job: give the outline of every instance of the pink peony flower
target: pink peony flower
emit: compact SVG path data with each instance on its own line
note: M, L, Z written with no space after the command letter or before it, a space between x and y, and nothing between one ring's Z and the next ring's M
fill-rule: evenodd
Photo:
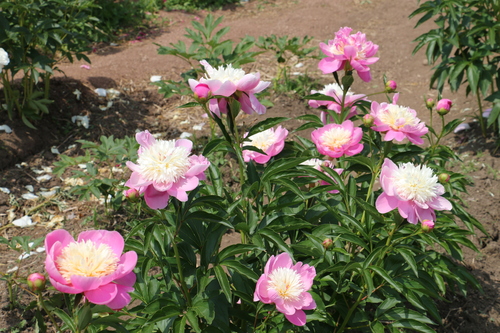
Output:
M30 290L35 292L42 291L45 289L46 280L45 276L39 273L33 273L28 276L27 281L28 286Z
M332 97L336 100L334 101L309 100L308 103L310 107L317 108L324 105L327 109L332 110L341 115L342 110L342 106L343 87L335 83L331 84L325 85L324 89L319 91L312 90L311 94L319 93L328 96ZM345 96L344 103L344 109L350 108L348 113L347 119L350 118L356 114L356 106L352 106L356 101L361 100L367 97L363 94L356 94L352 93L349 89ZM327 112L323 111L321 114L321 119L324 124L326 124L333 121L330 116L329 118Z
M249 137L243 142L243 146L254 146L266 153L265 155L251 150L243 150L243 157L245 162L252 160L259 164L264 164L268 162L270 158L279 154L283 150L288 131L280 126L275 129L271 128L262 132L253 135ZM246 138L248 133L244 134Z
M434 221L426 219L421 222L422 228L422 230L426 233L428 233L432 231L435 225Z
M79 234L77 242L66 230L60 229L49 233L45 239L45 246L47 253L45 267L53 287L63 293L76 294L82 293L91 303L105 305L114 310L121 309L129 303L131 298L129 294L134 290L133 286L137 276L132 272L137 262L137 255L133 250L122 254L124 243L123 237L117 231L96 230L86 231Z
M428 220L435 221L436 219L435 210L452 210L451 204L446 198L440 197L445 191L443 186L438 182L438 178L429 167L422 165L417 167L411 163L406 163L402 164L398 167L395 163L386 158L384 162L380 176L380 181L383 192L376 200L376 208L382 214L386 213L397 208L401 216L407 219L409 223L416 224L420 221Z
M170 196L174 196L181 201L187 201L188 197L186 191L192 190L198 186L200 180L205 180L204 172L210 164L206 157L191 155L192 142L186 139L172 140L157 140L147 131L136 133L136 139L140 146L138 153L137 165L130 161L127 162L127 166L132 170L131 178L124 185L143 193L148 206L153 209L161 209L166 207Z
M452 105L452 101L449 99L440 99L437 103L436 107L437 111L440 115L444 115L448 113L450 110Z
M318 150L321 154L336 158L344 155L348 156L352 156L361 152L363 148L363 144L359 143L363 134L361 128L354 126L351 120L347 120L340 124L328 124L321 128L315 130L311 133L312 141L315 143Z
M320 171L324 172L323 168L321 167L333 168L334 165L331 161L327 160L313 159L311 159L301 163L301 165L307 165L311 166L317 170ZM332 183L321 180L319 185L332 185ZM345 170L338 168L334 168L334 172L335 170L339 175ZM335 194L340 192L337 190L332 190L327 192L330 193ZM336 181L332 178L333 183L335 183L336 185Z
M230 64L225 67L221 66L215 70L206 60L199 61L204 67L207 73L206 77L202 77L199 81L190 78L188 82L193 92L200 83L205 84L209 87L212 96L217 95L227 97L232 96L240 102L241 108L245 113L250 114L254 113L263 114L266 112L266 108L258 101L254 94L261 92L270 85L270 82L260 81L260 74L256 73L246 74L242 69L234 68ZM221 113L227 113L227 102L224 97L219 99L211 99L209 103L209 108L213 113L219 117Z
M278 311L282 312L291 323L298 326L303 326L306 322L306 313L302 310L310 310L316 308L316 304L308 290L312 287L314 277L316 276L315 268L301 262L294 265L290 256L286 252L276 256L271 256L265 266L264 273L257 282L254 294L254 301L260 301L266 304L275 304Z
M319 63L318 67L325 74L335 72L339 70L351 68L355 70L363 81L367 82L371 81L371 76L369 66L376 62L380 58L373 57L378 50L378 45L366 40L365 34L358 32L355 34L350 34L352 29L348 27L344 27L335 33L335 38L328 41L328 44L320 43L320 49L327 57L322 59Z
M210 89L207 84L200 83L196 85L193 90L196 98L201 99L206 99L210 94Z
M395 81L391 80L390 80L386 82L385 87L385 92L389 93L394 92L397 88L397 83Z
M416 115L416 111L407 107L396 105L399 95L400 94L395 94L393 98L393 104L372 102L370 114L375 118L373 130L386 133L383 139L385 141L395 140L399 142L407 138L414 144L423 144L423 140L421 137L427 133L428 129L425 125Z

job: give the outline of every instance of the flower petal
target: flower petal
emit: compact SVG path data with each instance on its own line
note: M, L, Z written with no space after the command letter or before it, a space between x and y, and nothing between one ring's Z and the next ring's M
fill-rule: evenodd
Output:
M110 303L116 297L118 293L118 289L117 284L111 283L99 287L99 288L93 290L85 291L84 296L92 303L101 305Z

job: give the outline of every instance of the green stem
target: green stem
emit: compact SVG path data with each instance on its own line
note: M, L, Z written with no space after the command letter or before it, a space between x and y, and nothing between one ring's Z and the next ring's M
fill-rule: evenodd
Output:
M347 324L354 311L357 307L361 301L363 297L363 293L360 293L357 300L356 301L349 309L347 314L341 326L338 331L336 329L335 333L341 333L344 331ZM364 287L363 290L364 292Z
M38 292L37 295L37 301L39 308L43 309L49 318L54 327L57 331L58 332L62 333L59 326L50 312L46 307L45 303L44 302L43 297L41 292Z
M483 116L482 117L483 112L482 105L481 101L479 88L477 88L476 93L478 106L479 108L479 120L483 137L486 137L486 125Z
M192 302L190 294L185 281L183 273L182 266L178 249L175 239L172 239L172 247L173 247L176 260L176 262L178 269L179 278L183 294L185 296L188 307L192 307Z

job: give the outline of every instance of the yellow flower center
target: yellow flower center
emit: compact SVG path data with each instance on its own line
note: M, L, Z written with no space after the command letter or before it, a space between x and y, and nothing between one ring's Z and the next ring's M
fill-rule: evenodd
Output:
M345 129L341 127L334 127L324 132L321 138L322 144L333 150L337 149L350 142L351 138L351 131Z
M159 140L142 152L138 159L138 163L140 167L140 173L145 179L159 183L173 183L185 175L191 165L189 158L190 151L183 147L175 147L175 140Z
M378 116L381 121L385 124L389 125L393 129L397 130L402 128L407 125L414 126L418 124L419 119L412 113L408 107L399 106L399 105L390 104L387 109L382 111Z
M276 142L276 138L275 133L272 129L269 129L262 132L256 134L249 137L248 138L249 141L245 141L243 145L250 145L258 148L265 152L268 148Z
M269 276L269 289L273 289L279 294L282 299L287 300L297 300L304 291L303 283L302 282L301 277L296 271L291 269L292 268L279 267L272 272Z
M63 277L67 282L71 282L70 278L74 275L89 277L99 277L108 275L112 273L116 270L119 259L114 253L110 246L106 244L101 244L98 246L90 240L77 242L72 242L62 250L62 254L56 259L56 265Z

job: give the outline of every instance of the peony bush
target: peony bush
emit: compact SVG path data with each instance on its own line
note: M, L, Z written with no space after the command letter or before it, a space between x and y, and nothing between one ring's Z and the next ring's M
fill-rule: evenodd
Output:
M39 306L63 320L61 330L105 332L111 327L120 332L394 332L406 331L431 332L442 322L436 303L452 292L466 293L468 285L480 286L461 264L463 246L477 250L467 237L478 229L484 232L482 225L464 210L459 196L465 189L465 177L447 170L447 162L457 157L450 149L438 143L457 126L457 122L445 124L441 113L434 113L434 103L426 103L430 116L440 117L443 127L436 129L420 120L415 109L399 105L396 82L388 80L379 96L390 103L369 100L367 95L350 93L355 71L364 83L372 80L369 67L377 61L377 47L362 34L344 26L333 39L319 46L326 56L317 66L324 73L332 73L332 82L307 96L312 113L296 118L303 124L294 130L286 128L287 117L265 118L266 107L259 101L260 93L270 85L256 73L247 74L230 63L214 68L205 60L200 61L204 74L188 81L194 102L184 107L200 106L216 130L197 156L191 141L184 139L167 141L154 138L147 130L137 134L138 156L125 164L132 172L125 192L130 208L126 224L117 231L94 230L81 233L76 241L66 230L53 231L46 238L46 269L52 286L68 300L64 309L50 310L41 302ZM250 128L239 128L237 119L240 112L262 116L262 120ZM238 235L239 242L223 247L221 241L231 233ZM437 107L450 109L451 105L441 102ZM310 135L303 135L305 129L313 129Z

